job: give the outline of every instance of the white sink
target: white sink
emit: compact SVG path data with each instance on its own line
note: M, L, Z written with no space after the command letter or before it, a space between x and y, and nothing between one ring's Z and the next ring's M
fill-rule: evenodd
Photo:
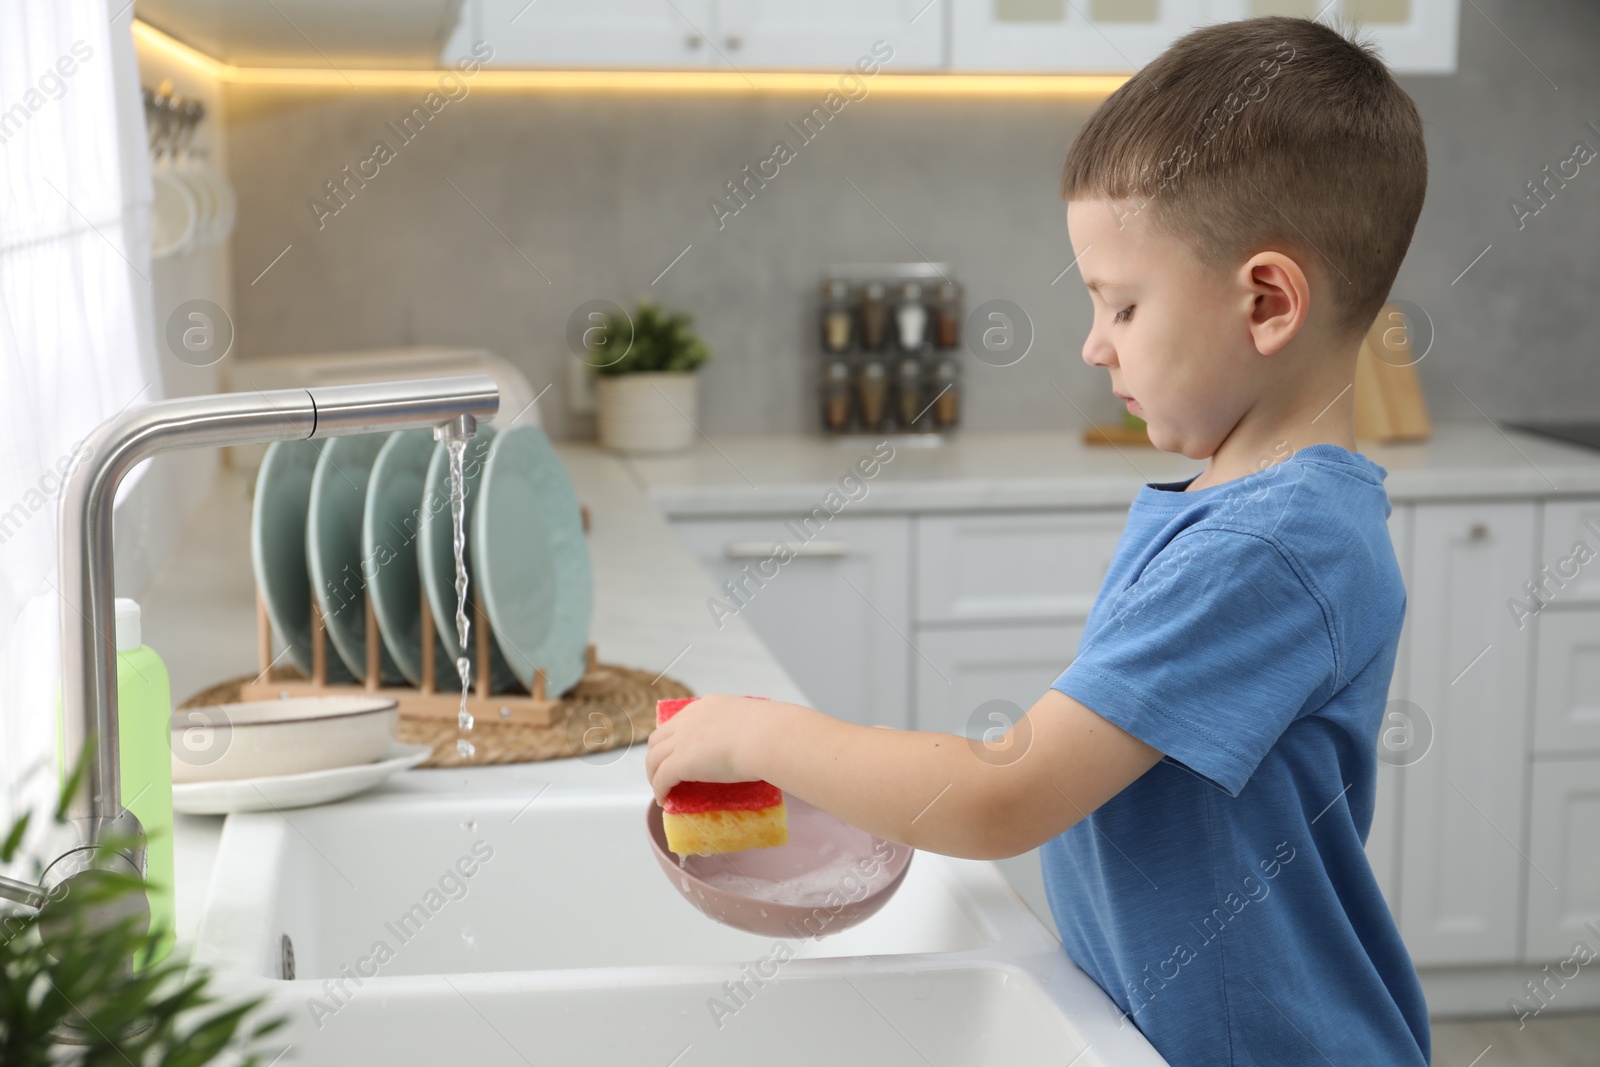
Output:
M1157 1067L1164 1063L1022 904L992 865L919 852L896 896L861 926L819 939L774 940L722 927L691 907L665 879L652 854L644 828L648 789L580 790L555 786L530 799L527 795L381 795L319 808L230 816L225 824L195 951L228 993L265 994L289 1017L295 1062L336 1065L537 1064L654 1065L734 1064L758 1056L770 1063L1057 1064ZM286 947L292 951L294 979L284 980Z

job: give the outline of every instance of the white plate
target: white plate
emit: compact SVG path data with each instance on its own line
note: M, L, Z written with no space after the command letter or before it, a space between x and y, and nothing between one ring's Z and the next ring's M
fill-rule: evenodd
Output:
M347 798L377 785L395 773L415 766L427 759L431 751L430 746L396 743L389 758L376 762L299 774L226 781L174 784L172 790L174 810L186 814L208 815L302 807Z

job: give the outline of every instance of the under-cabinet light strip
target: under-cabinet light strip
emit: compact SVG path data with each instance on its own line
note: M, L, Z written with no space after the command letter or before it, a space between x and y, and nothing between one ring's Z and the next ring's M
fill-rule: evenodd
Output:
M564 90L698 92L736 94L755 92L825 92L838 89L842 72L818 71L799 72L535 70L482 67L472 77L472 88L536 91ZM138 19L132 24L135 40L208 78L230 85L291 88L374 89L434 88L448 69L329 69L239 66L217 60ZM871 93L962 96L1045 95L1103 98L1127 80L1124 75L900 74L880 73L869 80Z

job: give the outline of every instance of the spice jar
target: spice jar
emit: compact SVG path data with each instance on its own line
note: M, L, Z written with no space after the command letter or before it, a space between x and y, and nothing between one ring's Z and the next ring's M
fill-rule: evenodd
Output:
M870 351L879 351L884 348L888 338L888 306L885 285L880 282L869 282L863 289L860 309L862 341L863 347Z
M887 368L881 360L871 359L862 365L858 382L858 393L859 409L863 428L869 431L875 431L882 428L887 414L888 390Z
M918 282L907 282L901 288L899 302L895 311L896 332L900 348L906 351L916 351L922 347L927 327L927 310L922 301L922 289Z
M850 417L851 398L850 391L850 367L847 361L841 358L829 359L824 367L822 394L823 424L825 429L832 432L841 432L848 428Z
M962 293L960 284L952 280L947 280L940 287L935 305L934 316L934 344L940 349L951 349L959 346L962 306Z
M853 331L853 320L848 283L842 280L831 279L823 283L823 299L821 315L821 329L822 345L825 351L839 353L847 351L851 343Z
M936 395L932 406L935 425L942 429L954 427L958 420L960 401L960 380L959 365L955 358L946 356L938 363L934 370L932 387Z
M914 356L908 356L900 361L897 379L898 421L903 429L914 429L924 412L924 404L922 394L922 362Z

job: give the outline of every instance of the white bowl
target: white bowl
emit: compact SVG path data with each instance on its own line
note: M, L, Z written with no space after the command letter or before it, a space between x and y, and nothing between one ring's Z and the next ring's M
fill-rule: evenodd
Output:
M393 698L361 696L328 696L242 702L176 710L170 723L173 783L220 781L297 774L374 762L390 754L400 713Z

